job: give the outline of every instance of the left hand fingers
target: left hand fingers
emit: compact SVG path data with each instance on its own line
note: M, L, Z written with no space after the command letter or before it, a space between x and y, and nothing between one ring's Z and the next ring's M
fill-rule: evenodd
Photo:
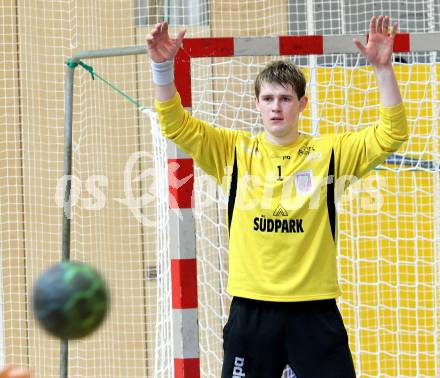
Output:
M393 36L397 31L397 22L394 22L394 23L391 29L390 26L390 17L388 16L379 16L376 23L372 22L374 23L376 27L374 32L384 34L382 35L389 36Z

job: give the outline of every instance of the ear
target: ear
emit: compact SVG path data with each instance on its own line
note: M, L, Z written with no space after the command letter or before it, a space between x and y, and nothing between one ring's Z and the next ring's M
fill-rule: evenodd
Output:
M260 109L259 101L257 97L254 97L254 100L256 108L258 111L262 111Z
M305 95L299 100L300 104L300 112L303 112L308 102L308 97Z

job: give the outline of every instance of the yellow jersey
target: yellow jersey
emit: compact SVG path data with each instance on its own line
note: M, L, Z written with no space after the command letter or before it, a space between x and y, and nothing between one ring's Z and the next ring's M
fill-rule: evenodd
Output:
M335 201L348 184L361 177L381 163L408 138L408 128L403 104L390 107L380 107L380 119L377 125L365 128L360 131L326 135L314 137L302 134L290 145L274 145L266 140L263 133L255 135L249 132L214 127L203 121L191 116L181 105L180 97L177 93L172 99L162 102L156 101L155 105L163 134L177 144L184 152L188 153L201 168L223 185L226 179L229 184L228 220L229 224L229 269L227 290L230 295L266 301L289 302L336 298L340 293L337 274L337 229Z

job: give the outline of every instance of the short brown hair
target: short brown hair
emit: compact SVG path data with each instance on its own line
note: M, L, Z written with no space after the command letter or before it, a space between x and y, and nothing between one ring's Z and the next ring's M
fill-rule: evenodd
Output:
M279 60L270 63L258 74L255 80L255 95L258 100L261 89L261 87L264 82L269 83L274 83L282 85L284 87L290 84L300 100L305 95L306 85L306 80L303 73L296 65L291 62Z

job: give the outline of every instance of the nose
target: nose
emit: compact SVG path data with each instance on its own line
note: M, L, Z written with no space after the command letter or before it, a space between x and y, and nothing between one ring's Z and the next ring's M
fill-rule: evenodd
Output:
M275 99L272 103L272 110L277 112L280 111L280 101L277 99Z

